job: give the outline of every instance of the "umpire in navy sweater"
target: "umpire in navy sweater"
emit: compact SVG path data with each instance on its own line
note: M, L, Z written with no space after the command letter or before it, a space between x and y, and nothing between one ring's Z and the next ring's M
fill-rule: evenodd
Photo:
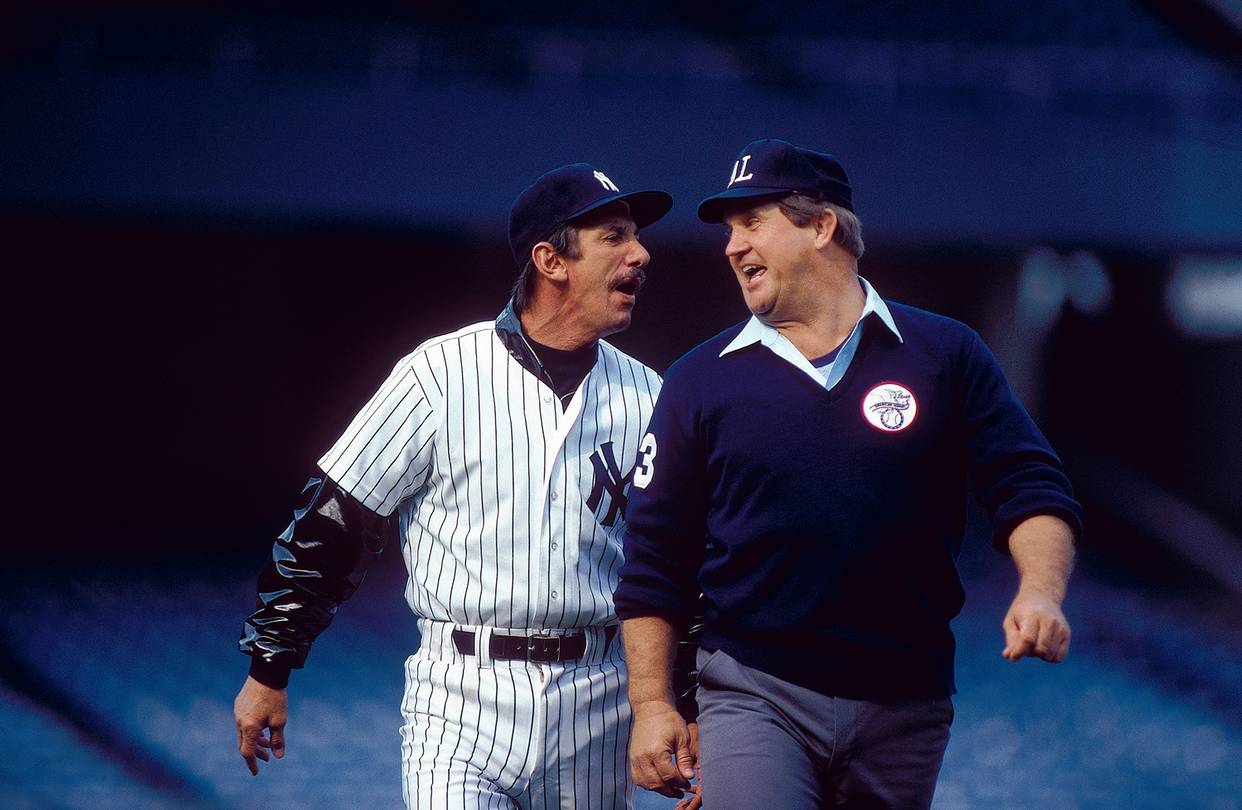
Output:
M699 729L703 803L706 808L929 807L953 718L954 640L948 625L965 601L955 562L962 543L969 486L991 518L995 547L1012 556L1021 578L1004 622L1005 659L1064 660L1071 630L1061 609L1082 515L1057 455L1015 398L992 354L974 331L957 321L883 299L856 271L863 247L848 177L836 158L775 139L746 145L734 164L728 188L700 203L700 219L727 225L726 253L752 317L695 348L669 368L636 468L628 506L625 560L614 602L623 622L634 721L629 757L637 785L678 796L695 773L687 727L674 707L669 674L676 640L703 592L706 619L699 655Z

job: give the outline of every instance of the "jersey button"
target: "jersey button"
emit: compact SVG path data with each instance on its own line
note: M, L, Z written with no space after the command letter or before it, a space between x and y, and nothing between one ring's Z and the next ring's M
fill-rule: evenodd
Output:
M557 491L552 491L551 494L551 500L553 501L557 501L559 497L559 495Z
M554 550L558 550L559 547L557 543L553 542L551 545L551 550L556 551Z
M557 599L558 597L558 592L556 591L552 591L551 594L552 599Z
M544 403L550 403L551 401L551 395L547 394L545 394L542 399Z

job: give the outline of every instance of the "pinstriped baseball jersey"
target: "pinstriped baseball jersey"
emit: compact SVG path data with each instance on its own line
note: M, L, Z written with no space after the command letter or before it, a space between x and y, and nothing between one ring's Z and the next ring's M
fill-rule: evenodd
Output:
M482 322L427 342L396 364L394 371L319 464L326 474L370 509L385 516L397 511L408 572L407 600L414 613L432 620L507 628L572 628L615 622L612 596L622 558L624 496L661 381L653 371L601 340L595 364L566 407L548 386L509 353L491 322Z
M422 645L408 661L402 732L404 797L408 807L424 809L514 806L525 808L629 808L633 793L627 761L630 710L625 698L626 671L619 647L602 626L617 623L612 598L622 560L623 511L626 492L661 381L653 371L600 340L593 366L566 405L556 396L511 307L495 322L479 323L427 342L403 359L318 466L363 505L382 515L397 514L409 579L405 597L419 619ZM582 660L548 664L492 660L486 647L496 628L531 631L582 628L590 643ZM450 641L454 630L470 631L475 648L464 655Z

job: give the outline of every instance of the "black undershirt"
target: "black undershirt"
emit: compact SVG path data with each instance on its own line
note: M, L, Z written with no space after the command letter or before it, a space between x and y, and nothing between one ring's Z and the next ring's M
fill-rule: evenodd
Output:
M568 406L573 394L595 364L597 352L597 342L592 342L576 349L562 350L546 346L527 336L527 340L550 379L555 393L564 406Z

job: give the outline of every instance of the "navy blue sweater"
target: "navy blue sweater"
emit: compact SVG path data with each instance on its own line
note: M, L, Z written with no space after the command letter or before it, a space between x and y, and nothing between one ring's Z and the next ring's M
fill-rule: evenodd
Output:
M680 625L690 617L701 589L707 606L702 646L721 649L748 665L829 695L871 700L945 696L953 692L954 641L948 625L965 600L955 563L962 543L969 486L993 521L995 545L1006 552L1011 529L1034 514L1056 515L1081 533L1081 513L1059 459L1012 393L991 352L974 331L954 320L889 302L901 341L873 315L865 319L859 349L842 380L830 391L759 343L719 357L743 325L734 326L685 354L667 372L629 494L624 564L614 604L621 619L658 614Z

